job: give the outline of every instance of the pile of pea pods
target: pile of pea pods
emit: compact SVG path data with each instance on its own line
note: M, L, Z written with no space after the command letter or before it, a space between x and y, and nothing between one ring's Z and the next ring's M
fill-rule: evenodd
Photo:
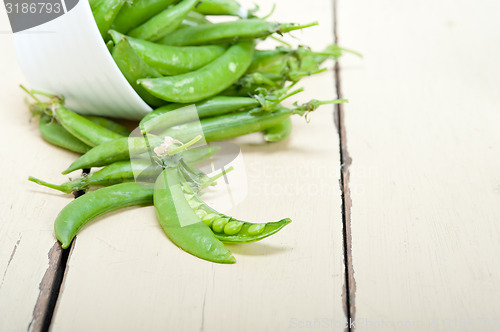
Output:
M211 178L196 167L197 163L211 157L218 149L217 145L196 146L202 135L205 142L219 141L256 132L263 132L265 141L274 142L287 138L292 132L291 115L304 115L327 103L340 103L346 100L314 101L288 108L280 103L303 90L293 88L302 77L322 72L321 64L328 58L338 59L345 49L332 44L320 53L303 46L296 47L282 46L269 50L255 49L259 40L315 25L271 22L256 16L256 10L247 10L234 0L90 0L92 11L102 37L122 73L135 90L154 110L139 122L140 135L133 136L127 127L107 118L77 114L65 106L63 97L23 88L34 99L29 107L33 115L39 117L39 129L42 137L54 145L81 154L62 174L82 170L82 176L62 184L52 184L30 176L29 181L76 196L55 218L55 236L66 250L77 234L88 222L106 213L126 207L154 205L159 222L169 239L183 250L202 259L219 263L236 263L235 258L223 243L248 243L263 239L279 231L292 220L286 218L275 222L255 223L238 220L213 209L200 198L201 194L229 169ZM214 15L237 16L227 22L212 23L210 19ZM194 103L197 121L181 110Z

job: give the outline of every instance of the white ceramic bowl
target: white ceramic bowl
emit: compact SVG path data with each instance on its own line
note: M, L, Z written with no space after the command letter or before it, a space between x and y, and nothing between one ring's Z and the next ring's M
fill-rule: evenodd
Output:
M91 114L130 119L140 119L152 110L136 93L119 70L102 39L93 17L88 1L80 0L76 6L65 14L41 25L14 34L14 44L20 65L31 88L64 95L66 99L66 105L71 109L83 114Z

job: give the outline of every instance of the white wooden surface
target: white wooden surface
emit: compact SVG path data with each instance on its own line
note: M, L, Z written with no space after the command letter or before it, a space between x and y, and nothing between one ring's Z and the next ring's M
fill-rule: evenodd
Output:
M295 119L294 136L286 142L262 146L253 144L262 138L257 135L239 140L243 150L249 185L249 196L239 207L230 212L241 219L260 221L291 217L294 221L279 233L259 243L231 247L238 261L237 265L223 266L202 261L181 251L168 240L157 223L153 208L132 208L101 218L84 229L77 239L51 326L51 331L134 331L138 330L209 331L282 331L299 329L343 331L342 289L344 281L342 242L341 196L339 186L339 141L333 122L333 107L325 106L312 116L310 125L300 118ZM23 95L16 85L24 80L17 66L12 49L8 23L4 9L0 5L1 24L2 76L0 80L2 91L1 154L4 159L0 233L0 327L0 331L19 331L28 329L39 292L39 285L48 266L47 254L54 243L53 220L59 211L71 198L38 187L26 181L28 174L57 182L65 180L58 173L74 159L75 155L53 148L41 140L34 124L29 125L27 111L23 104ZM317 0L306 3L299 1L278 1L275 20L305 22L319 20L322 26L295 36L319 50L333 41L333 10L330 2ZM299 99L335 99L334 74L330 71L304 82L307 91ZM262 4L265 13L271 4Z
M500 65L499 2L484 0L471 2L446 0L434 1L361 0L355 1L339 0L338 17L340 43L360 51L366 56L362 61L346 57L342 62L341 83L344 93L352 102L345 107L348 151L352 159L350 183L352 203L352 252L356 284L355 307L355 322L358 331L500 331L500 266L497 261L500 248Z

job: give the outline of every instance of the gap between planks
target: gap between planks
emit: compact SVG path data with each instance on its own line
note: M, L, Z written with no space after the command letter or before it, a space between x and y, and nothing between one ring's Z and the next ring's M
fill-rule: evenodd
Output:
M351 331L355 329L355 298L356 286L352 258L351 212L352 203L350 193L350 175L349 170L352 160L348 152L347 145L347 138L346 129L344 121L344 109L343 104L336 104L334 116L334 120L339 137L340 147L340 160L341 164L340 171L340 184L342 199L342 205L343 241L345 277L342 300L343 298L344 311L346 315L346 331ZM337 60L334 68L335 88L338 99L344 98L342 91L341 78L341 68ZM334 42L339 46L338 21L338 0L333 0L333 30Z
M61 244L57 240L48 253L49 265L40 283L39 288L40 291L33 312L32 319L27 328L27 332L45 332L49 331L52 320L56 307L60 292L63 286L67 270L67 264L77 242L75 237L68 249L62 249ZM73 193L75 199L84 194L84 191L78 191ZM84 169L81 176L90 173L90 169Z

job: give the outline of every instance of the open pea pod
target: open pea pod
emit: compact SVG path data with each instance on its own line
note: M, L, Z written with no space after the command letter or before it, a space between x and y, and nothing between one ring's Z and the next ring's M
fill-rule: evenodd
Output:
M209 226L214 233L215 237L222 242L227 243L246 243L258 241L276 233L292 221L291 219L285 218L275 222L259 223L253 223L239 220L219 212L207 205L192 189L182 177L182 188L188 203L202 221Z

